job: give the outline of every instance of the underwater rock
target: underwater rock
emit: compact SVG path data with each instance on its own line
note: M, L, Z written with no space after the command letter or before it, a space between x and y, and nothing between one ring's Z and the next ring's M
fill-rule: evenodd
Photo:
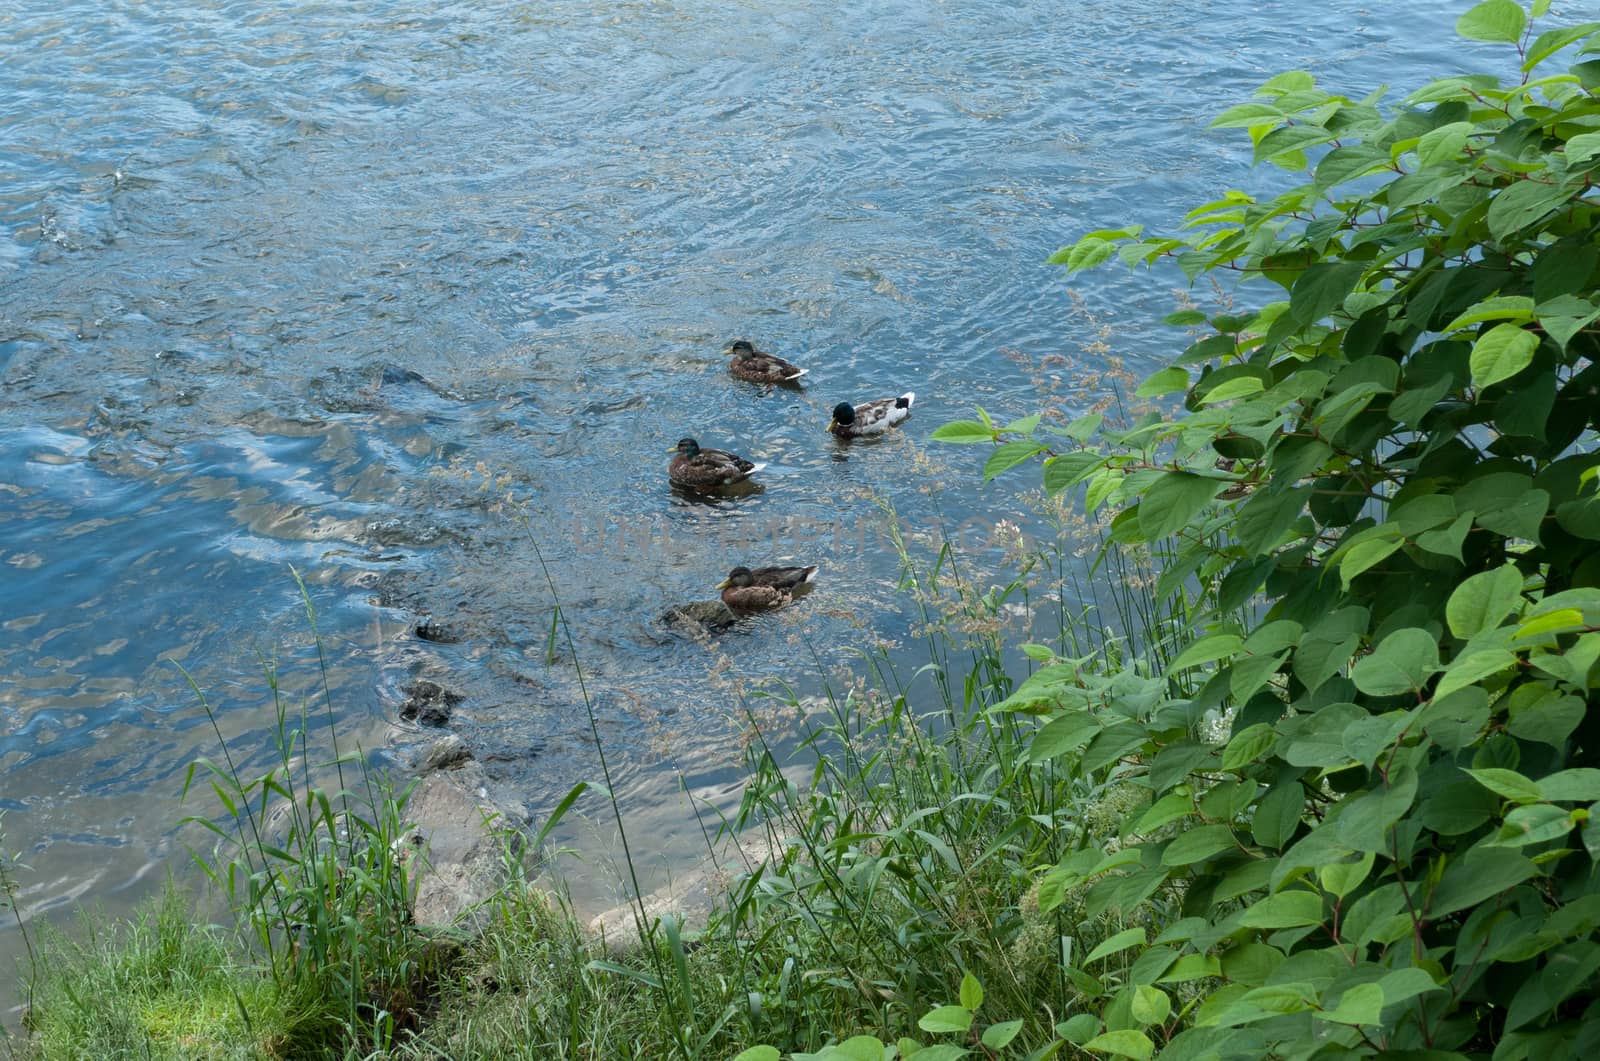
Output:
M695 601L671 607L660 616L660 622L693 636L703 636L718 632L734 625L740 618L720 600Z
M472 753L463 740L456 734L449 734L429 745L418 757L415 770L421 775L441 770L455 768L473 759Z
M420 640L438 644L458 644L462 638L460 633L455 627L435 621L430 615L418 621L414 629L415 636Z
M753 831L725 844L715 857L708 855L696 869L675 878L672 884L647 895L638 902L623 903L592 918L589 924L590 931L601 939L609 952L615 956L623 954L638 944L641 912L647 929L663 917L674 916L689 930L704 928L713 909L729 895L728 883L746 876L765 864L780 862L787 842L781 837L774 839L766 832Z
M464 700L463 695L428 679L419 679L401 689L407 696L398 713L401 719L428 726L443 726L449 721L455 706Z

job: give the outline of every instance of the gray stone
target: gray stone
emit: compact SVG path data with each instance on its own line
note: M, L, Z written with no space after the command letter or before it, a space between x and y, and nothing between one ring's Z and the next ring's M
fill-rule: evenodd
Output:
M724 630L735 624L739 618L721 600L695 601L673 606L662 614L660 621L692 636L704 636Z
M406 849L401 857L423 867L414 880L413 918L419 926L480 931L488 916L482 905L502 888L507 880L508 844L512 853L511 863L520 856L521 834L493 805L463 784L463 771L428 773L413 791L404 810L411 825L400 841Z
M454 768L472 760L474 756L457 734L447 734L427 747L418 758L416 772L420 774L427 774L435 771Z
M401 689L407 696L399 711L400 719L430 726L443 726L448 722L455 706L464 699L463 695L427 678L420 678Z
M703 929L728 892L730 884L765 863L781 858L786 842L780 837L775 844L767 833L752 833L739 838L737 843L726 843L716 857L708 857L695 869L676 878L672 884L647 895L642 899L642 913L647 930L666 916L678 917L689 930ZM629 902L619 905L592 918L588 926L613 955L622 954L640 941L640 903Z

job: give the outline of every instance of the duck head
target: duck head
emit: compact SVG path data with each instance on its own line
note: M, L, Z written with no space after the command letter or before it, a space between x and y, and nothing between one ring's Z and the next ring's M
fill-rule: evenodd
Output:
M697 441L689 436L679 440L670 452L674 452L688 459L693 459L700 451Z
M714 587L718 589L727 588L744 588L753 585L753 575L748 568L740 566L734 568L726 579Z
M847 426L853 423L856 417L855 410L849 402L841 402L832 410L832 422L841 425Z

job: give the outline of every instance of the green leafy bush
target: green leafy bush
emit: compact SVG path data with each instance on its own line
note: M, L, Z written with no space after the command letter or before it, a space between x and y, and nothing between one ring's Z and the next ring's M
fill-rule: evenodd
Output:
M1138 393L1183 396L1171 411L1090 441L1083 428L963 421L935 433L950 442L996 442L987 476L1042 455L1047 490L1083 489L1088 508L1114 507L1113 537L1171 550L1164 587L1191 594L1205 618L1188 644L1174 645L1156 697L1140 683L1089 683L1068 663L1045 665L998 708L1040 714L1051 759L1081 769L1120 759L1142 763L1149 801L1115 844L1071 852L1045 875L1042 906L1086 895L1088 915L1136 911L1158 894L1180 899L1182 916L1116 938L1133 965L1115 984L1095 976L1105 945L1069 969L1086 1009L1057 1030L1090 1051L1138 1058L1395 1057L1557 1058L1600 1049L1600 870L1600 500L1595 422L1600 409L1600 68L1600 22L1532 33L1529 12L1511 0L1487 0L1460 17L1462 36L1506 43L1521 59L1510 83L1479 74L1436 80L1394 107L1323 92L1305 72L1281 74L1212 124L1249 132L1256 157L1304 178L1268 201L1234 191L1191 212L1183 235L1151 238L1136 227L1088 233L1052 259L1077 271L1117 258L1131 265L1175 262L1188 277L1235 274L1244 311L1174 314L1199 337Z

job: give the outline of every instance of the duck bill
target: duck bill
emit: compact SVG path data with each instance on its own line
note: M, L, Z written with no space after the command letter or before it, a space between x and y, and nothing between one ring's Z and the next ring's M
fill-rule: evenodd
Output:
M730 584L730 579L724 579L712 588L721 590L719 589L727 588Z

